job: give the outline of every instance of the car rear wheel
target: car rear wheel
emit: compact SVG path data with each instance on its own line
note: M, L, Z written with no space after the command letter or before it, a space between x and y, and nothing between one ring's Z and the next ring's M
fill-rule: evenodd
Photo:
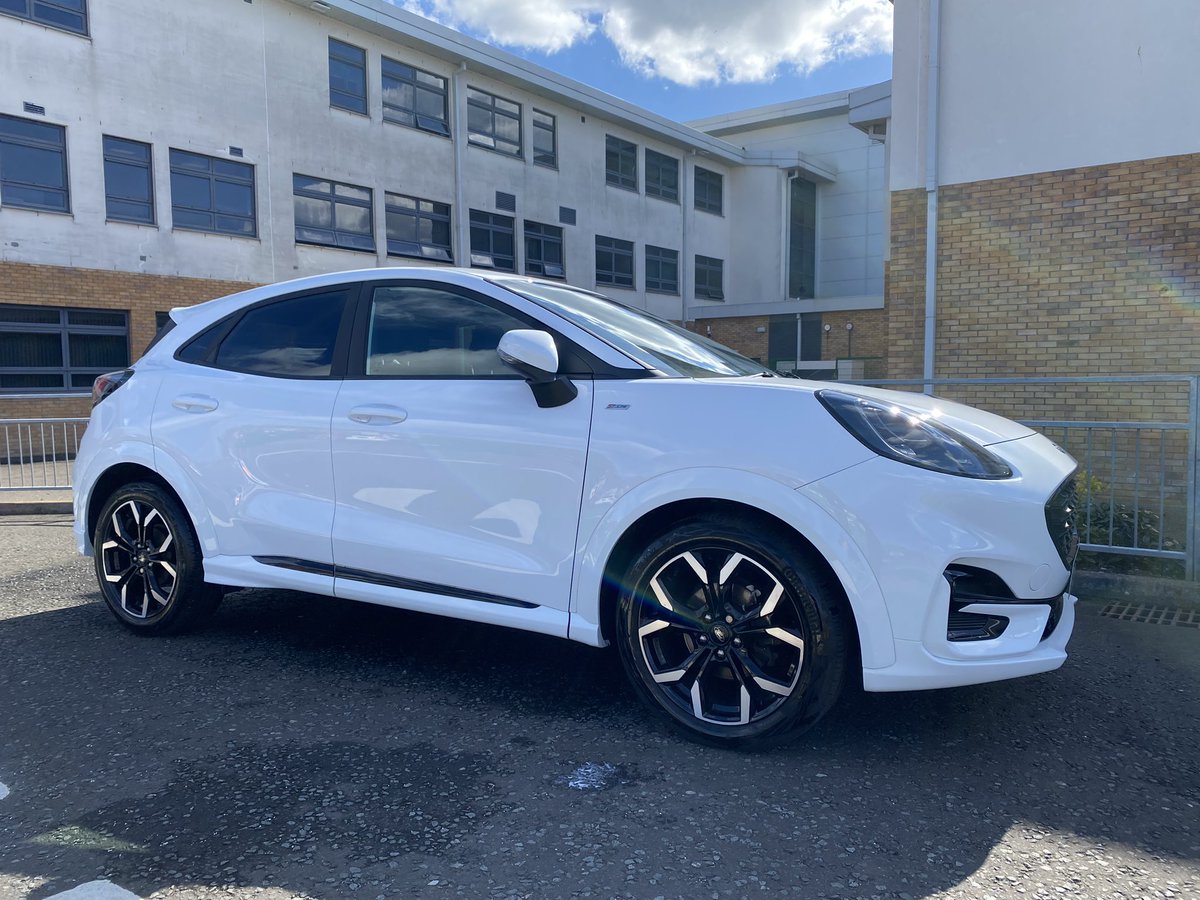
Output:
M760 746L772 744L812 726L830 709L840 692L846 667L850 622L842 592L795 542L752 519L703 516L683 521L648 547L628 570L618 606L617 638L624 667L638 694L690 737L722 745Z
M194 532L178 501L155 483L141 482L123 486L109 499L100 515L93 539L95 566L100 589L110 610L122 624L136 632L146 634L178 633L193 628L214 611L222 598L221 589L203 582L202 557Z

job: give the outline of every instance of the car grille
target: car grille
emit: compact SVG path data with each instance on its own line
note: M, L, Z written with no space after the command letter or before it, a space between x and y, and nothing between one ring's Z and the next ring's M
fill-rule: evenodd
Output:
M1076 519L1077 492L1076 488L1078 475L1073 473L1058 488L1045 505L1045 518L1049 534L1065 567L1069 569L1073 567L1079 549L1079 536Z

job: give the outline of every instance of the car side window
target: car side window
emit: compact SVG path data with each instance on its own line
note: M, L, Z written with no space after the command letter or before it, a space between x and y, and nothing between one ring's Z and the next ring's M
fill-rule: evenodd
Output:
M365 371L366 376L417 377L516 377L514 371L503 364L496 351L500 338L509 330L535 327L510 314L467 296L438 288L408 285L378 287L373 290L368 317Z
M213 362L216 367L267 376L311 378L328 377L331 371L338 333L348 295L346 289L294 297L249 309L232 328L217 349Z

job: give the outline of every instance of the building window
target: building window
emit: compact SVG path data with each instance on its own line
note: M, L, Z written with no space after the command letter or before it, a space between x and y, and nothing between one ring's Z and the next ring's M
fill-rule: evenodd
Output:
M675 203L679 202L679 161L672 157L647 148L645 152L645 192L647 196L655 196Z
M694 203L695 209L713 213L718 215L722 214L722 193L723 175L697 166L694 171L695 198Z
M472 143L510 155L521 156L521 105L474 88L468 88L468 140Z
M202 231L252 237L256 236L254 169L252 165L171 149L170 159L173 228Z
M104 169L106 200L106 217L110 220L146 224L155 224L153 179L151 146L146 143L118 138L105 135L103 139Z
M556 119L554 115L533 109L533 163L553 168L557 168Z
M295 242L355 250L374 251L372 193L370 188L335 182L294 173L293 182L295 230Z
M329 37L329 77L330 105L367 116L367 92L366 55L364 50Z
M0 305L0 393L29 392L87 392L98 375L129 366L128 314L122 311L6 305Z
M596 283L629 288L634 288L634 246L632 242L598 235L596 239Z
M472 209L470 213L470 237L471 265L506 271L515 272L515 251L514 218L480 211Z
M0 14L6 14L25 19L44 25L81 34L87 35L87 13L86 0L0 0Z
M565 278L563 243L563 231L561 227L529 221L524 221L525 256L525 270L527 274L558 278Z
M697 255L695 259L695 297L715 300L724 300L723 283L723 260Z
M670 249L647 245L645 249L645 290L678 295L679 291L678 262L678 251Z
M811 298L815 296L816 204L816 183L793 177L790 182L788 277L788 296L792 298Z
M606 183L634 191L637 191L637 144L606 134L606 152L605 157Z
M0 205L30 209L63 212L70 212L64 127L11 116L0 115Z
M387 58L382 57L383 120L447 136L450 132L448 121L447 82L444 78Z
M450 205L392 193L385 193L387 251L389 255L452 262Z

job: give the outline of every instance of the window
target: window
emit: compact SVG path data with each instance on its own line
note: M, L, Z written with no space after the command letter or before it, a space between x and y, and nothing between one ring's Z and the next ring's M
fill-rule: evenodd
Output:
M337 40L331 37L328 41L329 55L329 77L330 105L367 116L367 96L366 55L364 50Z
M128 314L123 311L7 305L0 305L0 393L25 392L88 392L97 376L129 365Z
M87 15L86 0L0 0L0 13L6 14L36 22L40 24L85 35L87 34Z
M603 236L596 236L596 283L630 288L634 288L634 259L632 242Z
M250 164L235 162L183 151L171 149L170 158L173 228L252 237L256 236L254 168Z
M449 136L447 89L446 79L387 58L382 57L382 70L383 119L387 121L443 135Z
M815 296L815 274L816 184L800 178L791 178L790 183L788 278L788 296L792 298L811 298Z
M348 293L343 290L303 295L251 308L240 319L221 342L212 361L217 367L256 374L280 377L324 377L330 375L336 341Z
M678 261L678 251L670 249L647 245L645 249L645 289L649 291L672 294L679 294Z
M697 255L695 259L695 297L717 300L724 300L723 285L723 261L720 259Z
M533 163L553 168L557 168L556 123L556 119L554 115L533 109Z
M387 252L391 255L452 262L450 205L392 193L385 193Z
M563 231L561 227L529 221L524 222L525 256L525 270L527 274L558 278L565 278L563 246Z
M106 218L111 220L147 224L154 224L155 220L151 145L145 143L107 136L103 136L104 169L106 200Z
M722 214L722 191L723 175L697 166L694 173L694 180L695 194L694 205L695 209L710 212L718 215Z
M529 328L529 324L479 301L448 290L432 287L396 286L375 288L373 292L366 349L365 374L369 376L416 377L515 377L515 373L501 362L496 349L501 338L508 330Z
M70 212L64 127L0 114L0 205L30 209L63 212Z
M515 272L514 218L475 210L470 210L470 237L471 265Z
M293 178L295 237L297 243L315 244L353 250L373 251L375 246L373 232L372 190L368 188L295 174Z
M521 105L473 88L468 88L468 140L472 143L507 154L515 156L521 156Z
M655 196L675 203L679 202L679 160L647 148L645 152L645 192L647 196Z
M637 147L634 143L606 134L606 153L605 157L606 183L635 191L637 190Z

